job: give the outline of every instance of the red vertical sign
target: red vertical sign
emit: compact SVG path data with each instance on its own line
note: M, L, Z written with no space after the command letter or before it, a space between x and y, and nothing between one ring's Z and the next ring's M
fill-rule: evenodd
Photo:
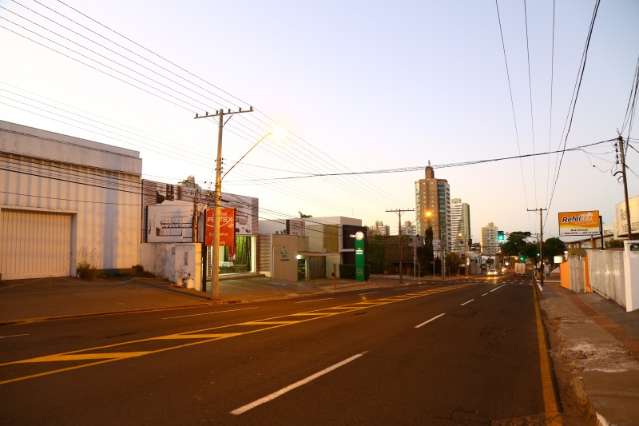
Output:
M221 208L220 239L220 245L228 247L230 256L234 256L235 252L235 208ZM214 209L207 209L206 214L206 222L205 245L213 245L214 229L215 225L214 220Z

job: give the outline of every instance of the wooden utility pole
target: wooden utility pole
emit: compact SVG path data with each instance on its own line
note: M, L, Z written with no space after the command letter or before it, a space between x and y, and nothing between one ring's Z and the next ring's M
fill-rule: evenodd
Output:
M398 213L398 235L399 243L398 241L399 247L399 283L402 284L403 282L403 246L402 241L401 216L402 212L414 212L416 209L392 209L390 210L386 210L387 213Z
M219 266L220 262L219 256L220 242L221 216L221 198L222 190L221 186L222 158L222 151L223 129L225 124L236 114L253 112L252 105L247 111L240 108L236 111L226 110L221 109L210 115L207 111L204 115L195 115L194 119L219 117L218 131L217 154L215 171L214 216L213 255L212 260L211 287L211 293L210 298L216 300L220 298ZM230 116L225 123L224 116Z
M535 212L539 212L539 221L540 226L539 241L539 247L540 269L540 277L541 285L544 286L544 275L545 271L543 259L543 211L548 210L545 208L538 208L534 209L527 209L528 212L534 211Z
M623 137L620 134L618 137L618 142L619 158L621 167L620 171L624 187L625 206L626 214L626 218L628 233L628 238L629 240L633 239L631 216L629 201L628 189L627 180L625 152L624 141Z

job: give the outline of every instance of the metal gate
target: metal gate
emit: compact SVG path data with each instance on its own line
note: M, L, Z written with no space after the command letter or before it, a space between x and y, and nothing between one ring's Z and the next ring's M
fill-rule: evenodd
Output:
M0 214L0 271L3 279L18 279L63 276L69 276L71 271L71 215L34 211L1 209Z

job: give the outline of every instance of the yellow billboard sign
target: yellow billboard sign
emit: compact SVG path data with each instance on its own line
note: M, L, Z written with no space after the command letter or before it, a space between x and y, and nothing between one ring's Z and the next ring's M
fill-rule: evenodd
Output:
M558 214L560 236L596 236L600 234L600 217L598 209L593 211L560 212Z

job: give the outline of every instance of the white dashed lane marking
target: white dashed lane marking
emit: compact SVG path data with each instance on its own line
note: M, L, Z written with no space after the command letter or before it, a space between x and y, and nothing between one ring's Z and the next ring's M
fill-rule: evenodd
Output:
M468 300L460 304L460 306L464 306L474 301L474 297L473 299Z
M366 352L362 352L330 366L320 371L265 396L231 411L230 413L237 416L259 406L275 399L293 390L306 384L347 364L352 362L366 354Z
M415 326L414 328L418 329L425 325L442 317L446 314L444 313L442 313L438 315L423 322Z

